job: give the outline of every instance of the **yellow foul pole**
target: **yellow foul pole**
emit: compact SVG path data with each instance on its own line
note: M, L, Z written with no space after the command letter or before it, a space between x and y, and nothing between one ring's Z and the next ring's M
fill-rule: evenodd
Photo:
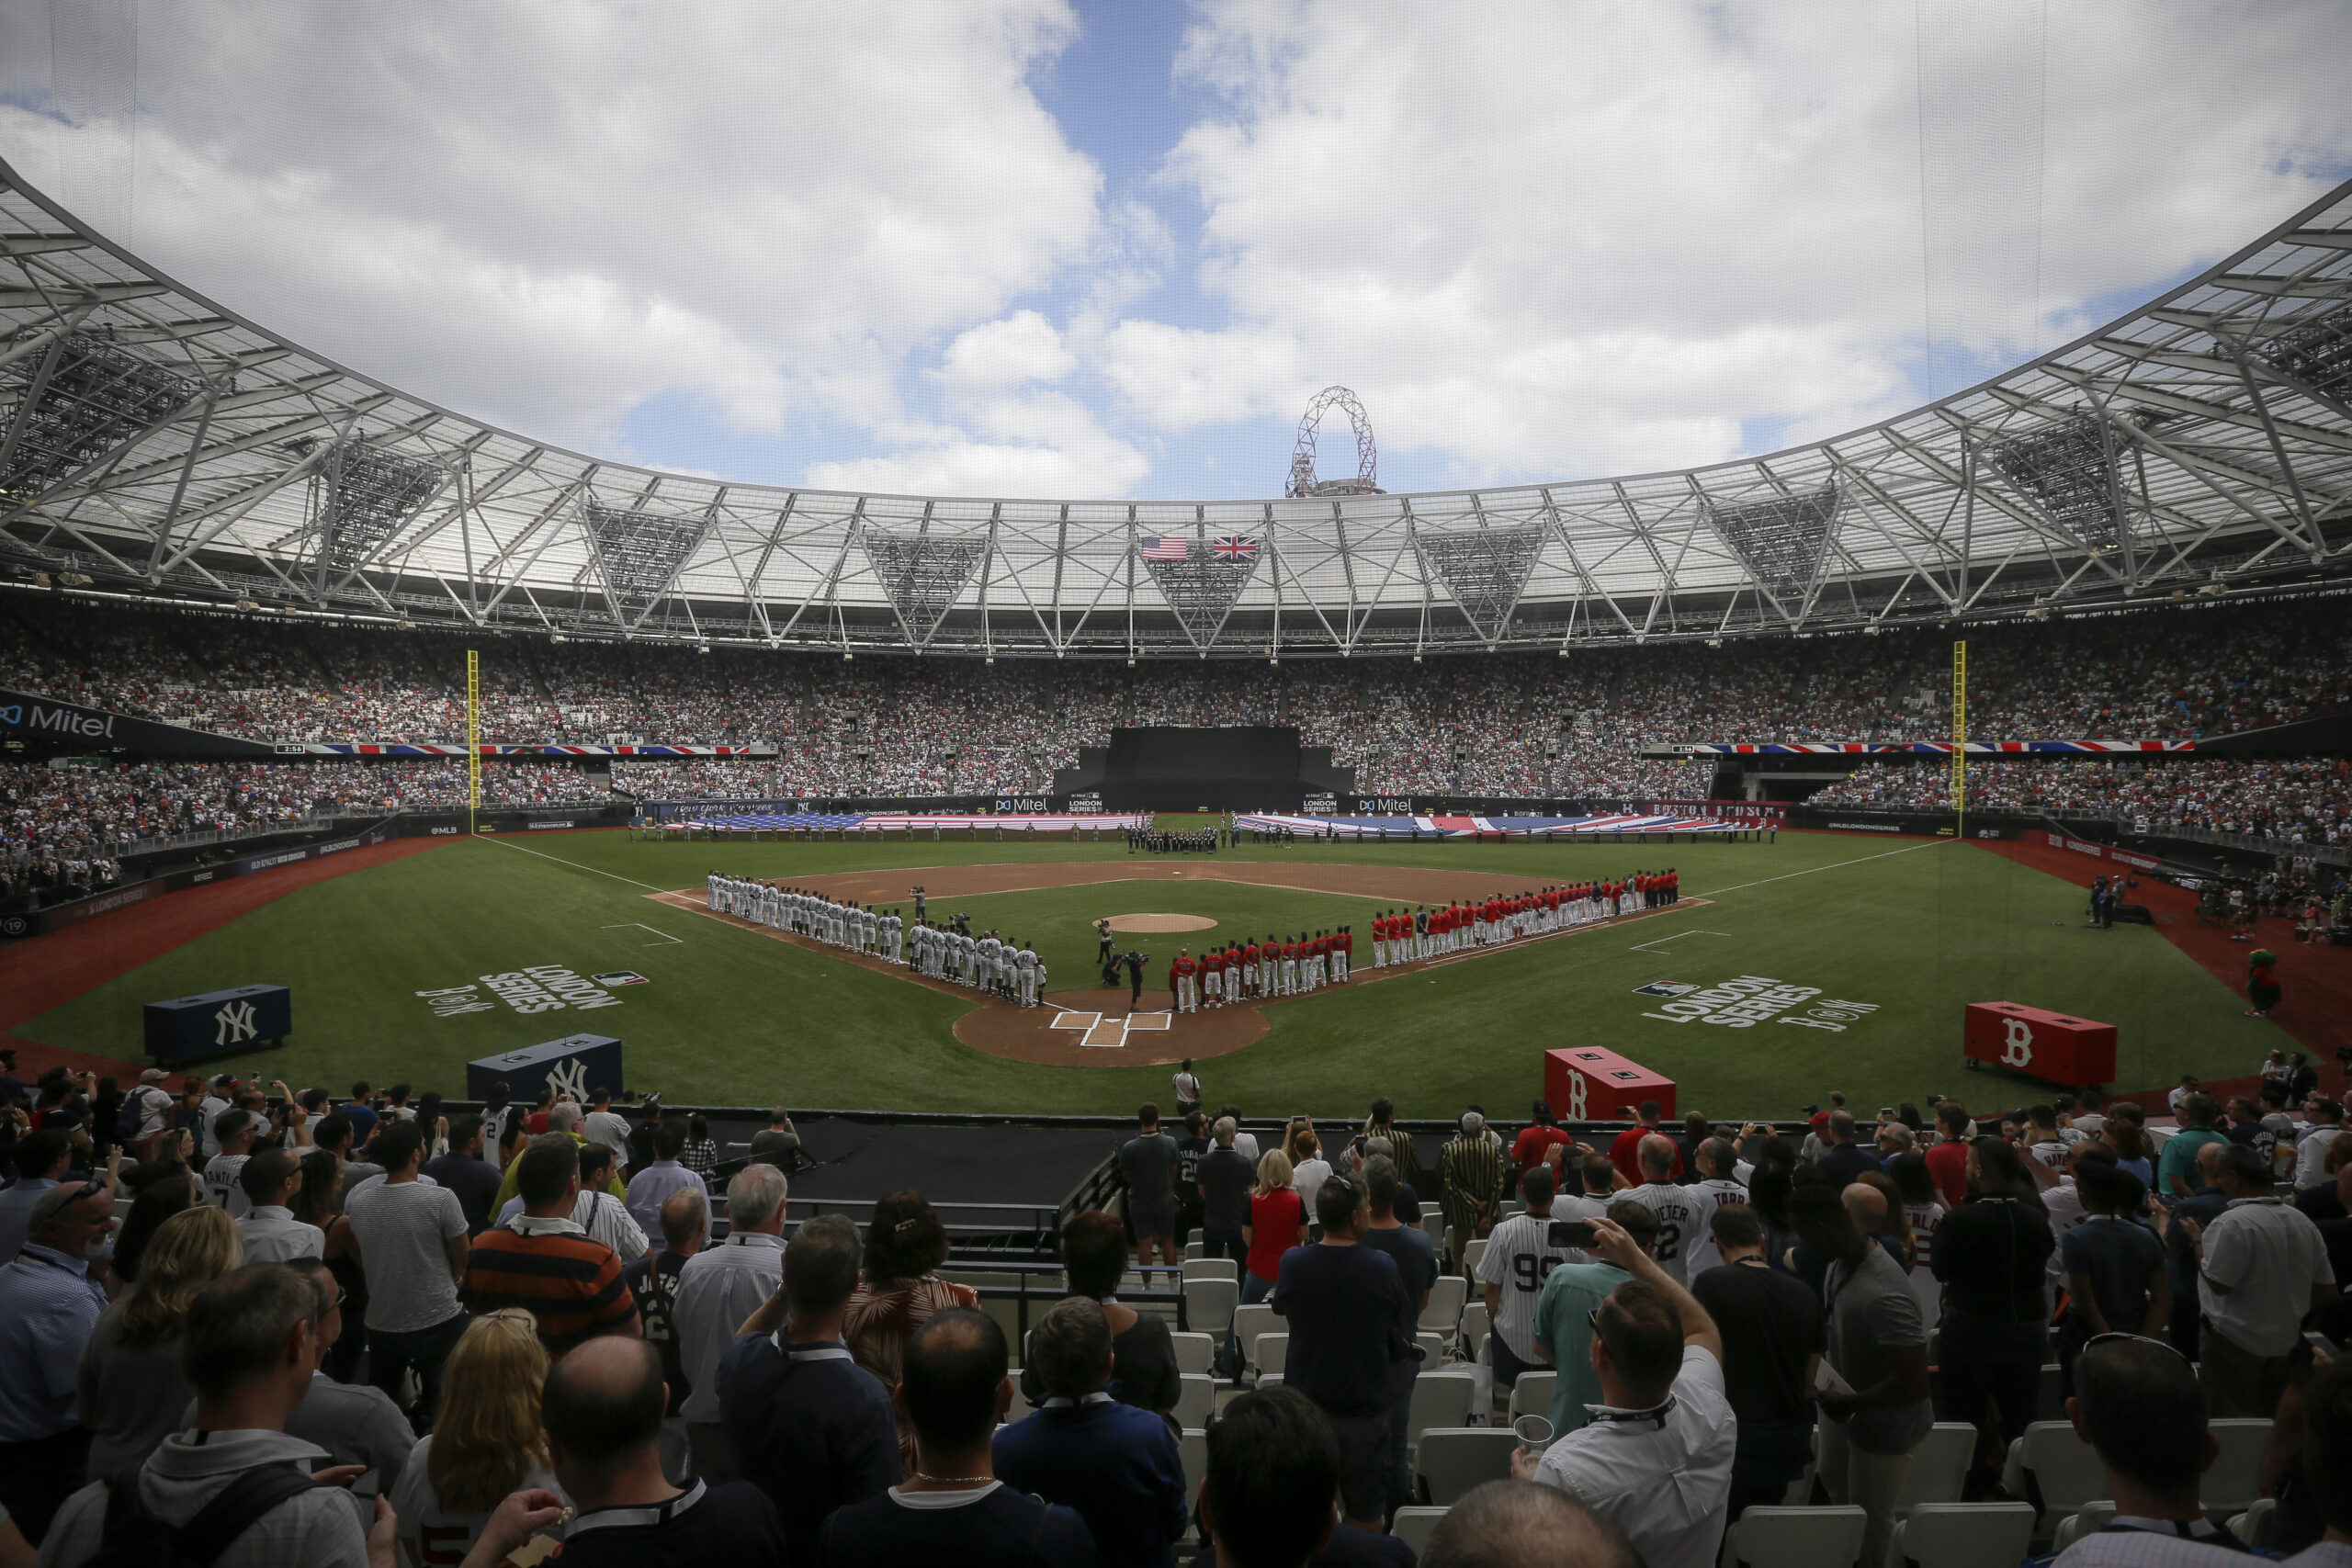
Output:
M478 650L469 649L466 656L466 726L469 836L477 831L476 820L481 803L481 775L479 712L480 678Z
M1967 711L1966 706L1967 672L1965 640L1957 641L1952 644L1951 689L1951 747L1950 769L1951 806L1956 814L1955 838L1965 838Z

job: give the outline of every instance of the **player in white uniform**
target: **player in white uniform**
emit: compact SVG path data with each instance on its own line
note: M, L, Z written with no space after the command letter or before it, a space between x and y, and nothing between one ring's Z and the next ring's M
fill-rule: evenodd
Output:
M983 989L992 994L998 990L998 980L1001 943L992 932L980 938L978 942Z
M1747 1188L1736 1178L1736 1153L1729 1140L1710 1137L1698 1146L1694 1157L1703 1179L1685 1188L1695 1208L1695 1236L1687 1250L1689 1277L1693 1280L1708 1269L1721 1266L1722 1260L1712 1229L1713 1216L1722 1208L1746 1206L1750 1202Z
M1038 957L1035 951L1024 942L1013 955L1019 990L1018 997L1020 1005L1024 1008L1035 1008L1038 1000Z
M1673 1182L1669 1176L1678 1153L1671 1139L1655 1133L1641 1139L1636 1156L1645 1183L1619 1195L1620 1200L1639 1202L1651 1209L1658 1221L1658 1231L1652 1255L1659 1266L1679 1283L1687 1283L1688 1250L1699 1237L1700 1202L1691 1196L1691 1189Z
M903 920L895 909L882 919L881 926L884 954L888 962L895 965L901 962L901 950L903 936Z
M1586 1262L1583 1249L1551 1246L1546 1236L1553 1216L1555 1179L1551 1167L1538 1164L1521 1178L1526 1210L1497 1224L1479 1259L1476 1276L1482 1282L1494 1332L1490 1345L1496 1387L1510 1388L1523 1371L1543 1371L1551 1364L1536 1353L1533 1327L1535 1307L1548 1275L1558 1264Z

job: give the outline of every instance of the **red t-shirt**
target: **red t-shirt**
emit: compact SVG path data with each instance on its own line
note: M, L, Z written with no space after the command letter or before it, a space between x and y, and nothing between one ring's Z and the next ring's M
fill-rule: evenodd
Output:
M1512 1152L1522 1172L1542 1162L1545 1149L1555 1144L1567 1144L1573 1142L1571 1135L1555 1126L1536 1124L1527 1127L1519 1134L1513 1145Z
M1264 1195L1252 1194L1250 1205L1252 1241L1246 1258L1250 1273L1270 1281L1276 1279L1281 1259L1285 1252L1299 1243L1297 1232L1304 1220L1303 1201L1295 1190L1284 1189Z
M1927 1151L1924 1157L1931 1177L1949 1208L1956 1209L1967 1200L1965 1172L1968 1145L1963 1140L1938 1144Z
M1645 1179L1638 1162L1638 1146L1642 1138L1653 1133L1663 1134L1662 1129L1636 1125L1619 1134L1609 1151L1609 1158L1629 1180L1639 1186ZM1679 1147L1668 1178L1679 1178L1684 1171Z
M1171 964L1171 976L1189 976L1196 972L1197 965L1194 960L1184 956L1181 956Z

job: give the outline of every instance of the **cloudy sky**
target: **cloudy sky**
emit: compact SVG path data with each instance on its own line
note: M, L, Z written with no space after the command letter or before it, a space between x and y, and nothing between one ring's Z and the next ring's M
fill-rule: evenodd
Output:
M1279 493L1299 412L1323 385L1353 387L1379 430L1381 480L1391 491L1633 472L1757 453L1871 421L2050 348L2205 267L2352 175L2352 6L2120 0L1419 5L1343 0L957 0L893 5L0 0L0 157L189 286L338 360L469 413L602 456L765 482L1005 496L1225 498ZM1344 424L1323 441L1325 478L1354 468Z

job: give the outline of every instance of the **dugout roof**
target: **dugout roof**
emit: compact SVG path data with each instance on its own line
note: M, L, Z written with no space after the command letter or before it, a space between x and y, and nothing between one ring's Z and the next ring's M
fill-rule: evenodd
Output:
M858 494L738 484L613 463L491 426L347 369L201 298L92 231L0 163L0 570L94 592L128 592L274 611L569 634L1009 656L1266 658L1574 647L1637 640L1822 633L2346 585L2352 567L2352 182L2154 303L1996 378L1894 419L1817 444L1699 468L1546 485L1248 502L1103 502Z

